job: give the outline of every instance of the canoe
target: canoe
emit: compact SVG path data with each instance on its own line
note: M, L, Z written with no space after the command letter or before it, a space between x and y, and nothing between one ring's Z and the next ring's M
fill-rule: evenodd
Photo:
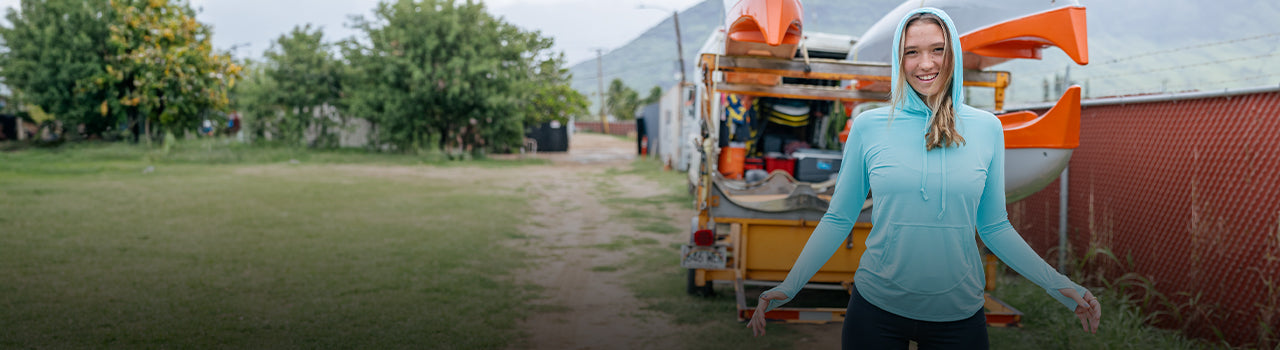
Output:
M799 0L739 0L731 6L726 6L727 11L723 28L727 28L724 54L729 55L740 55L791 58L795 56L797 48L803 36L803 7Z
M1067 165L1074 149L1079 146L1080 105L1081 91L1080 86L1072 86L1052 108L1042 115L1024 111L999 115L1004 130L1005 140L1005 157L1006 201L1012 203L1025 198L1039 191L1056 179Z
M725 32L723 53L727 55L740 56L758 56L784 58L794 58L803 38L802 26L803 8L799 0L739 0L730 5L731 0L726 0L726 17L724 23ZM725 82L773 86L781 83L780 77L772 74L748 73L728 73Z
M1079 65L1088 64L1086 10L1075 0L1048 1L1044 0L1032 1L908 0L891 11L870 27L848 53L847 60L891 63L892 41L896 27L906 13L923 6L939 8L948 13L960 35L965 69L981 70L1012 59L1039 59L1043 50L1052 46L1058 47ZM890 88L887 80L857 81L853 86L859 90L887 92Z
M1042 49L1052 46L1060 48L1077 63L1083 65L1088 64L1087 32L1085 9L1077 0L1020 0L986 1L964 0L908 0L892 10L869 28L852 48L847 58L854 61L889 62L894 31L904 15L912 10L923 6L939 8L948 13L960 35L966 69L983 69L1010 59L1040 59Z

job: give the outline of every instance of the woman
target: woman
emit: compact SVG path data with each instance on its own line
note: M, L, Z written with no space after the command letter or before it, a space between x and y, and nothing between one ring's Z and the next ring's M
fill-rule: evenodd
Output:
M1004 145L1002 125L992 114L963 104L962 55L954 26L943 10L923 8L910 12L897 27L894 39L892 105L859 114L851 129L837 186L828 210L782 284L766 292L748 326L756 336L764 334L764 313L789 301L839 247L851 229L869 189L873 194L872 228L856 274L842 333L844 348L906 349L909 341L916 341L920 349L943 348L986 349L988 345L983 304L984 273L974 234L976 230L988 248L1012 268L1041 287L1078 316L1085 330L1096 333L1101 305L1090 292L1053 270L1022 239L1007 220L1004 180Z

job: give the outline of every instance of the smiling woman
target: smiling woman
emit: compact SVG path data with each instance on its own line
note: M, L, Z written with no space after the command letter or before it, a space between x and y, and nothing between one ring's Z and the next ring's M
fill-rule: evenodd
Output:
M872 226L856 271L843 329L844 348L907 349L909 340L917 342L920 348L988 349L983 290L985 277L974 232L996 256L1074 312L1087 332L1096 332L1101 308L1093 294L1055 271L1026 244L1010 224L1006 210L1004 167L1004 139L1000 121L992 114L963 104L965 92L957 81L961 80L959 38L949 17L940 9L925 7L912 10L898 24L892 49L892 105L863 112L852 123L837 184L828 209L782 284L761 295L761 300L748 326L758 335L764 333L766 312L792 300L800 290L846 240L869 192L874 193L871 217Z

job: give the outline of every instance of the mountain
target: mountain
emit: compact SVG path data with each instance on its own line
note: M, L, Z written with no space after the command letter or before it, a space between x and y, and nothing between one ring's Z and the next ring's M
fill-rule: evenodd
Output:
M1005 96L1008 105L1028 104L1057 99L1051 86L1056 79L1084 85L1086 98L1163 92L1218 89L1280 84L1280 20L1280 2L1243 0L1202 1L1198 0L1080 0L1088 9L1090 65L1078 67L1058 49L1046 49L1041 60L1015 60L990 68L1012 72L1012 85ZM642 94L654 86L671 87L679 80L673 19L668 18L625 45L604 54L602 60L604 84L618 77ZM803 2L805 11L805 31L825 32L858 36L890 10L900 4L901 0L808 0ZM680 13L683 50L688 81L696 81L697 52L708 37L723 21L722 0L707 0ZM597 102L597 60L587 60L570 67L573 78L572 86ZM970 103L979 107L990 106L991 90L971 89Z
M665 89L675 85L678 81L679 64L676 55L675 29L672 18L667 18L628 43L603 55L602 60L603 82L606 87L615 78L621 78L627 85L643 94L654 86L661 86ZM901 3L901 0L873 0L861 1L833 0L809 0L803 2L805 13L805 30L857 35L864 31L891 9ZM706 0L679 13L681 34L687 79L692 82L697 80L697 53L714 30L718 29L724 17L722 0ZM596 60L586 60L569 68L573 76L572 87L590 97L593 104L599 101L595 94L598 86Z

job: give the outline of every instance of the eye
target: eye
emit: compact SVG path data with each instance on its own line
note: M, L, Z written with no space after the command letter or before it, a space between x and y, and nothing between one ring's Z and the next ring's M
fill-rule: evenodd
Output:
M934 48L933 51L935 53L942 53L945 51L943 47L936 47L938 48Z
M910 56L914 55L918 52L916 50L910 49L911 50L906 50L903 55Z

